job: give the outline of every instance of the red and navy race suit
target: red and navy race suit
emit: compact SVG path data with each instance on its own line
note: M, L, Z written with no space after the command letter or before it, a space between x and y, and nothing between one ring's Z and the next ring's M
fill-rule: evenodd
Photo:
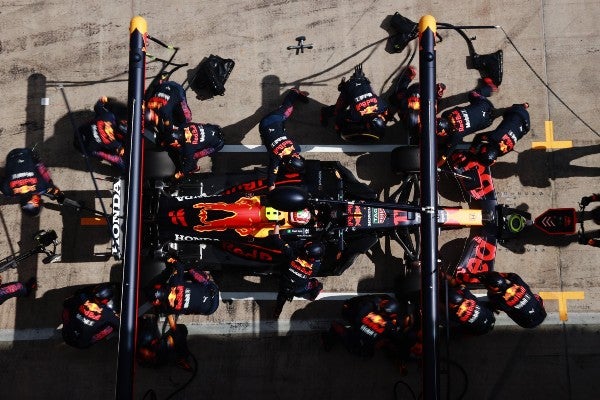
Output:
M398 110L398 115L411 136L415 139L419 137L420 121L420 86L418 82L409 85L412 80L409 76L404 75L399 82L395 94L395 101L397 102ZM436 86L436 102L435 106L437 110L437 102L443 95L445 89L445 85L439 82Z
M466 136L480 130L488 128L492 123L494 118L493 115L494 107L490 100L477 91L473 90L468 95L469 105L456 107L445 111L440 116L448 121L450 128L450 132L438 132L438 135L449 135L448 139L454 143L458 143Z
M286 96L281 106L264 117L260 122L259 127L259 131L263 145L266 147L269 157L267 184L270 187L274 185L282 159L294 153L300 153L301 149L297 143L287 136L287 132L284 123L289 118L293 111L295 102L302 96L295 91L290 90Z
M94 107L95 115L94 119L88 123L83 125L78 128L80 139L76 137L74 140L75 147L84 154L90 155L106 161L123 171L127 168L124 158L124 140L126 132L124 132L120 121L117 121L115 114L108 109L105 102L100 99ZM83 144L83 149L80 148Z
M336 103L334 113L336 122L335 127L336 131L340 133L363 131L369 131L367 122L375 116L382 116L384 119L387 114L388 108L387 103L381 98L375 94L369 80L361 73L361 77L354 74L348 81L343 81L339 86L340 93Z
M27 285L20 282L11 282L4 284L0 285L0 305L2 304L7 300L14 297L25 297L29 295L31 289Z
M114 331L118 329L120 321L117 313L107 305L98 303L92 291L95 286L90 286L79 290L71 297L67 298L63 303L62 323L63 321L62 336L66 343L77 348L87 348L105 338Z
M600 247L600 231L596 230L585 235L581 230L579 233L579 243L584 244L595 247ZM581 206L585 207L592 202L596 202L600 201L600 194L595 193L590 196L586 196L581 199ZM592 216L595 221L599 220L595 214L600 210L600 208L596 208L596 209L592 211ZM598 237L592 237L596 235Z
M10 151L6 158L5 177L0 185L0 189L4 195L15 197L27 197L33 194L43 194L52 195L57 189L54 185L46 166L42 163L31 149L27 148L20 148Z
M151 96L146 102L146 112L151 111L152 116L149 122L157 128L162 138L168 138L174 126L181 126L192 121L192 114L187 102L186 94L184 89L180 84L170 81L165 81L158 85Z
M389 315L384 312L379 311L379 304L383 298L387 298L391 301L397 301L387 295L364 295L347 300L343 305L342 316L348 324L347 326L337 323L332 324L330 332L339 337L349 352L366 357L372 356L376 348L386 347L406 353L411 345L407 342L408 336L401 325L407 315Z
M514 104L504 112L501 123L493 130L488 132L483 132L476 135L471 146L471 152L477 154L485 159L485 153L491 148L495 148L499 157L512 151L516 143L529 132L530 126L530 119L529 114L526 108L523 104ZM485 141L487 145L483 144Z
M504 292L498 293L488 288L487 296L492 306L499 310L503 311L516 323L520 326L526 328L532 328L536 327L542 323L547 315L541 298L533 293L528 285L515 273L508 273L488 272L484 274L496 274L502 276L508 285L508 289ZM476 274L477 277L482 274Z
M277 246L282 249L282 252L289 262L284 268L280 276L279 292L278 298L290 299L295 296L305 298L312 301L317 297L323 287L321 283L314 277L319 271L321 264L321 260L310 260L300 254L303 250L297 250L289 244L284 242L279 235L271 235Z
M166 281L154 283L149 289L148 294L151 299L155 298L154 292L161 290L166 292L167 298L158 305L158 309L161 313L168 314L192 314L209 315L215 312L219 304L219 291L218 287L214 282L210 280L208 274L193 267L186 270L181 262L173 258L167 259L167 270L174 270L174 272ZM162 273L162 277L166 276Z
M138 339L136 349L136 357L139 364L148 367L158 367L166 365L172 362L177 362L181 360L186 360L189 354L189 350L187 344L187 338L188 332L187 327L183 324L176 324L176 329L170 329L161 336L155 319L149 319L141 318L138 327Z
M453 287L448 288L450 300L458 294L463 298L461 304L449 303L449 312L450 320L462 327L466 332L477 335L481 335L489 332L494 328L495 320L493 312L489 309L483 306L471 292L463 286L457 288Z
M178 129L178 139L165 146L175 163L177 172L176 178L179 178L192 172L197 169L197 163L200 158L205 157L217 152L223 148L224 144L223 134L220 126L211 124L189 123Z

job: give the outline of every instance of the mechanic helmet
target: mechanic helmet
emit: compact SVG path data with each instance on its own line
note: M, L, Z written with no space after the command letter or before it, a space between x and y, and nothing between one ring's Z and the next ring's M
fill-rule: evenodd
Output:
M477 274L477 278L486 286L487 289L492 291L496 293L504 293L508 289L509 285L507 281L503 276L496 272L490 272L488 273Z
M291 212L289 214L289 221L292 225L296 226L300 226L308 224L312 217L311 212L307 209L305 207L305 209L297 211Z
M303 248L306 256L311 259L319 259L323 256L324 250L323 245L319 242L307 241L309 242L306 242Z
M41 196L37 194L33 194L30 196L25 196L21 198L20 202L23 213L31 217L36 217L40 215L41 209Z
M498 149L494 146L486 145L482 145L479 150L479 160L483 165L488 166L492 165L496 160L498 156Z
M414 128L418 127L420 123L419 112L418 110L409 110L408 112L406 124L407 124L408 128Z
M113 298L114 294L114 288L113 284L109 283L102 283L95 286L92 290L94 296L97 301L103 303L107 303Z
M379 310L391 316L399 314L401 309L400 304L396 300L389 296L385 296L380 299L379 305Z
M441 137L445 137L449 135L451 130L450 127L449 121L445 118L437 118L436 121L436 134Z
M283 161L286 169L289 172L300 172L304 171L305 165L304 158L299 155L301 154L295 152L290 155L285 157Z
M377 115L373 118L367 123L368 129L370 132L376 134L379 138L383 137L385 132L386 122L384 118L380 113L379 115Z
M457 290L453 288L449 288L448 293L448 304L451 308L455 308L459 306L465 299L461 291Z

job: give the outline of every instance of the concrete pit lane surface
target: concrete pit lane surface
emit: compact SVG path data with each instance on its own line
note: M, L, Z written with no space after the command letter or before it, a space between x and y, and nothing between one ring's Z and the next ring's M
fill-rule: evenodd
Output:
M138 14L147 20L149 35L180 48L174 62L190 64L174 72L172 79L181 83L192 78L198 64L212 53L236 61L223 95L203 100L191 88L187 94L194 121L216 123L224 129L226 146L221 152L200 162L201 171L224 172L267 165L267 155L259 146L258 122L280 104L287 89L296 86L311 93L308 104L298 104L285 127L302 146L307 158L339 161L384 198L400 183L389 167L391 149L407 140L397 118L389 124L384 138L378 145L351 147L318 121L321 107L336 103L340 78L349 77L360 62L376 93L389 96L399 72L407 65L416 41L399 53L390 53L388 21L396 11L416 22L424 14L453 25L498 25L497 29L466 29L479 55L504 50L504 74L500 90L489 99L499 108L528 101L532 131L517 143L515 150L491 166L499 202L539 215L549 208L576 207L580 198L598 191L600 109L592 100L599 91L598 35L596 27L600 9L594 1L493 2L487 1L406 2L296 1L292 2L248 1L179 2L135 1L109 4L86 1L3 2L0 14L3 32L0 42L0 90L5 101L0 111L1 160L14 148L36 146L58 187L70 198L84 201L86 206L101 210L84 158L73 148L74 128L92 116L92 107L101 95L126 101L130 19ZM180 317L190 330L189 347L199 363L196 378L175 398L238 399L286 399L411 398L406 382L418 396L421 376L419 361L409 362L403 377L398 364L379 351L372 359L355 358L338 345L326 353L320 345L319 332L339 316L341 300L356 293L393 292L394 278L403 271L403 251L395 242L384 239L366 255L361 255L343 275L324 278L324 295L312 304L299 299L286 304L278 322L271 319L277 283L276 277L246 277L229 273L214 274L226 299L214 315ZM578 244L576 235L550 237L532 228L524 238L498 248L494 270L518 273L537 292L542 292L549 315L541 327L526 331L500 315L494 332L481 337L461 337L441 346L441 358L450 360L451 398L459 397L466 383L466 399L526 398L543 399L596 399L598 391L600 282L597 271L599 249ZM25 399L96 399L114 397L117 338L82 351L70 348L60 340L61 302L82 285L122 279L122 265L109 256L110 245L106 226L80 224L87 215L46 200L40 218L24 217L14 199L0 198L0 258L31 246L33 233L43 228L58 232L62 261L44 265L39 255L1 274L4 283L36 277L40 287L29 298L10 299L0 306L0 376L3 397ZM438 111L466 101L465 93L476 87L480 74L465 63L469 52L463 38L452 30L437 30L443 40L436 45L437 81L448 85ZM135 398L142 398L150 388L162 399L188 380L191 374L175 366L157 370L136 367ZM446 264L455 264L469 234L466 228L440 233L440 252ZM90 159L103 202L110 212L112 167ZM440 204L468 206L453 180L440 179ZM150 42L148 54L168 60L171 51ZM286 47L296 45L299 35L314 47L298 54ZM161 63L148 59L147 82L160 70ZM446 375L440 376L442 392L446 393ZM586 229L595 230L594 221L586 221Z

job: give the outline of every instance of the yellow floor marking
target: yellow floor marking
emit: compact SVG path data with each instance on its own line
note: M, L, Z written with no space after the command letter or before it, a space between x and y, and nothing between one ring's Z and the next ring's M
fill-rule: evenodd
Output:
M549 120L545 122L545 131L546 141L540 142L535 142L537 141L532 142L532 149L542 149L553 148L557 149L564 148L569 148L573 147L572 145L572 141L554 141L553 122Z
M572 292L539 292L540 297L544 300L558 300L559 313L559 317L562 322L568 320L567 313L567 300L583 300L585 295L583 291L576 291Z
M573 147L573 140L554 140L554 123L551 121L546 121L545 127L546 129L546 142L531 142L531 148L536 150L553 149L568 149L569 147Z

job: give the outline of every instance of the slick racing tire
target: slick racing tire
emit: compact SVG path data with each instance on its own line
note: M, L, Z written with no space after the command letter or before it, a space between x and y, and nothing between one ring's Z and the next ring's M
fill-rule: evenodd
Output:
M164 178L172 176L175 174L175 167L167 152L163 151L150 150L146 150L144 156L144 179L151 179Z
M391 153L391 164L392 172L396 174L411 173L419 172L420 168L420 161L419 146L412 146L404 146L396 147Z

